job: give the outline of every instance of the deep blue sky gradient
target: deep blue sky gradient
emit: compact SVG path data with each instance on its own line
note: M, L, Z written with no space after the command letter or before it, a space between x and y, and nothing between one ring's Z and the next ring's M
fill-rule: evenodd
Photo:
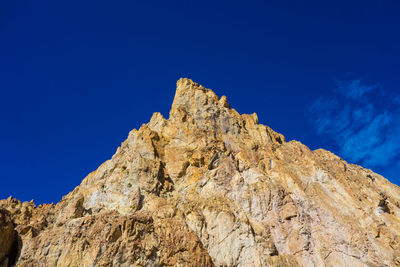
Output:
M393 114L392 125L400 125L398 115L399 101L386 108L386 101L396 98L400 91L400 6L399 1L267 1L42 1L16 1L1 1L0 8L0 161L1 174L0 199L12 195L22 200L34 199L36 203L56 202L78 185L85 176L111 157L130 130L148 122L153 112L159 111L167 117L174 94L176 80L181 77L188 77L221 95L227 95L229 103L241 113L257 112L261 122L284 134L288 140L296 139L313 149L323 147L350 161L355 158L347 154L332 131L318 131L317 115L309 110L317 100L338 98L338 81L361 81L366 86L378 84L385 92L381 98L369 97L378 115L386 111ZM390 162L365 166L388 176L392 182L400 183L400 166L397 151ZM382 143L390 136L385 129L378 129Z

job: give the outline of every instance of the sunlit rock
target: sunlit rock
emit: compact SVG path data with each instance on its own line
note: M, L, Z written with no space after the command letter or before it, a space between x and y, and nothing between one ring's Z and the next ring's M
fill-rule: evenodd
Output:
M400 189L381 176L359 166L348 163L329 152L321 149L312 151L297 141L286 142L284 136L259 123L257 114L241 115L230 106L225 96L220 98L212 91L188 79L179 79L169 119L165 119L160 113L154 113L149 123L131 131L114 156L85 178L82 183L56 205L48 204L37 206L32 202L22 203L15 199L0 200L0 208L8 210L0 214L0 266L6 266L11 254L17 266L400 266ZM18 246L10 246L17 241Z

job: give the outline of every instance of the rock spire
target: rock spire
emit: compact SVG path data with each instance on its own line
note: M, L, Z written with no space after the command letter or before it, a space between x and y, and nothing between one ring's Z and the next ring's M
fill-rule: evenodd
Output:
M169 118L165 119L160 113L154 113L149 123L143 125L137 130L132 130L111 159L105 162L83 180L81 184L58 203L37 206L32 202L21 202L13 198L0 200L0 266L210 266L400 266L400 189L381 176L357 165L349 164L337 156L323 149L312 151L298 141L287 142L284 136L259 123L257 115L240 114L230 106L225 96L219 97L212 91L188 79L179 79Z

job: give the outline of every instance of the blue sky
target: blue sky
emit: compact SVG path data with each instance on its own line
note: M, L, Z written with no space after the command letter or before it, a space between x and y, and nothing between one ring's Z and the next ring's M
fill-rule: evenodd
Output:
M78 185L84 177L113 155L130 130L148 122L153 112L159 111L167 116L173 97L176 80L181 77L188 77L214 90L220 95L227 95L229 103L241 113L257 112L261 122L284 134L288 140L296 139L313 149L321 147L332 151L350 162L361 164L382 174L395 183L400 184L399 142L400 71L400 15L399 1L337 1L329 3L325 1L143 1L3 1L0 5L0 158L1 176L0 199L12 195L22 200L34 199L36 203L56 202Z
M318 98L309 108L309 118L319 135L331 139L338 147L338 154L350 162L355 162L367 167L377 170L390 178L399 178L400 144L400 106L398 102L399 94L390 92L384 88L379 84L368 84L361 80L351 80L349 81L337 81L334 96Z

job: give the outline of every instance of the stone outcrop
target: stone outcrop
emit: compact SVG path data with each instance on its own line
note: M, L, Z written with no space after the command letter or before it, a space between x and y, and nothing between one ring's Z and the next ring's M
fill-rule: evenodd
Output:
M4 267L8 266L10 262L10 258L12 253L12 249L15 243L16 242L15 237L16 236L13 223L11 219L10 212L4 209L0 209L0 267Z
M0 265L31 266L400 266L400 189L381 176L359 166L351 164L323 149L312 151L297 141L287 142L282 135L259 123L256 114L242 115L231 108L225 96L219 97L213 92L188 79L179 79L176 92L168 120L159 113L154 113L149 123L142 125L139 130L132 130L113 156L85 178L82 183L55 205L47 204L37 206L32 202L21 202L12 198L0 201Z

